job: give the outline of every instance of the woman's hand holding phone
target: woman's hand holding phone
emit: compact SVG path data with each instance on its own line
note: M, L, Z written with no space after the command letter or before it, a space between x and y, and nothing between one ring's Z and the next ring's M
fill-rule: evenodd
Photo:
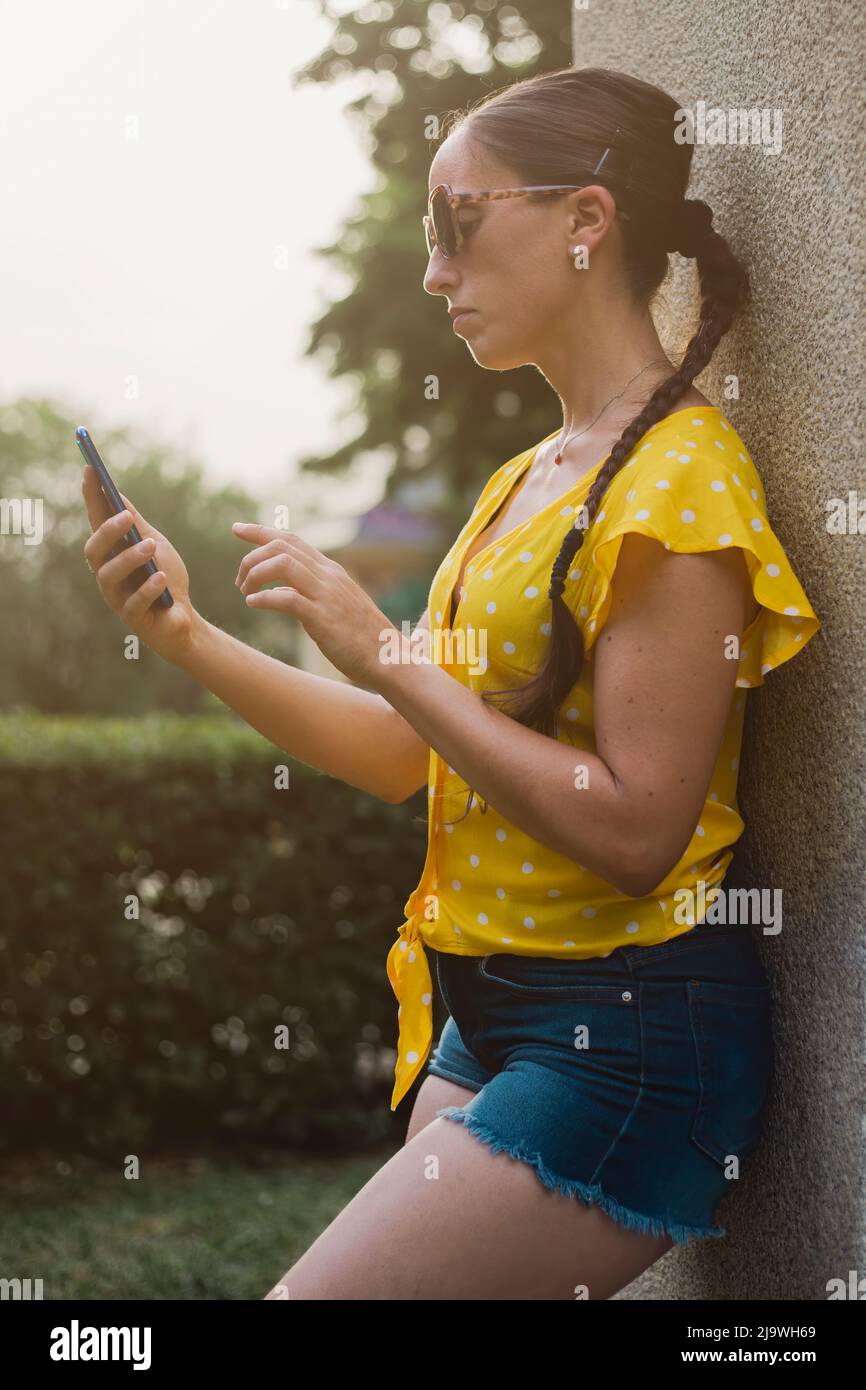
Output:
M190 603L188 572L179 554L165 537L148 523L122 493L121 498L128 512L111 514L93 467L86 465L82 490L92 530L84 549L86 561L93 572L107 606L120 617L126 626L166 660L176 662L186 654L197 622L201 621ZM154 559L159 570L136 589L130 587L129 578L149 559ZM140 544L126 548L119 543L134 522L143 538ZM165 609L154 602L167 586L175 602Z

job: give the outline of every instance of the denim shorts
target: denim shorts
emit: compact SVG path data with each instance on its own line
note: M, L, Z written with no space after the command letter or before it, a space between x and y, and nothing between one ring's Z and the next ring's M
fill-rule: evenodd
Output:
M449 1017L425 1070L477 1093L463 1106L447 1105L436 1114L461 1123L492 1149L532 1165L544 1186L603 1209L615 1222L638 1232L669 1236L676 1245L728 1232L714 1221L717 1202L732 1192L745 1162L759 1145L774 1063L771 988L758 951L747 926L703 923L657 946L621 946L605 957L576 960L495 953L480 957L429 951Z

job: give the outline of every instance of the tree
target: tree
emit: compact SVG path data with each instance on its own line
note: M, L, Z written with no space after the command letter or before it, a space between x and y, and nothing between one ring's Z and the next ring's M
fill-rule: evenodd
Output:
M404 0L369 3L339 18L333 5L321 0L323 14L338 21L329 45L297 74L296 82L333 82L351 72L369 75L368 91L347 108L355 113L379 181L336 244L318 251L355 279L352 291L329 307L312 329L306 352L328 354L331 376L354 375L365 427L335 453L304 456L300 465L308 471L340 472L360 450L388 448L394 459L388 487L389 498L408 477L433 472L448 479L447 500L440 514L448 530L457 533L492 470L555 427L550 390L530 366L506 374L483 371L468 358L466 346L452 334L441 304L423 293L422 280L427 261L420 221L426 208L428 169L436 145L428 139L432 118L476 100L486 91L571 62L570 12L565 0L532 0L531 22L517 6L482 0L467 5ZM426 399L424 385L432 379L438 382L438 396Z

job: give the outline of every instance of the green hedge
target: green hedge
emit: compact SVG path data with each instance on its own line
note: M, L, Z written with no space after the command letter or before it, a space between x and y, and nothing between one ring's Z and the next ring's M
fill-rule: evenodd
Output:
M14 714L0 718L0 792L4 813L0 883L0 1102L6 1147L62 1142L109 1154L230 1137L340 1151L403 1132L411 1100L393 1117L388 1109L396 1035L396 1003L385 973L385 959L424 859L424 793L395 808L293 761L232 716L163 716L138 720L71 720ZM276 766L289 767L289 788L275 788ZM277 1026L288 1025L288 1050L274 1046ZM130 916L128 894L138 897L139 917Z

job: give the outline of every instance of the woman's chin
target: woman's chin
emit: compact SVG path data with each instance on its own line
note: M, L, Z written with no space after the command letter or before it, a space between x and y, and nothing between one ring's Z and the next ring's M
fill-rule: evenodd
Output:
M506 371L526 365L525 356L487 339L486 335L482 332L466 338L466 345L477 364L487 369L498 371Z
M505 362L501 344L496 345L495 334L490 335L479 315L472 315L467 324L467 331L463 333L459 332L455 335L462 338L477 364L483 367L495 370L503 370L514 364L509 361Z

